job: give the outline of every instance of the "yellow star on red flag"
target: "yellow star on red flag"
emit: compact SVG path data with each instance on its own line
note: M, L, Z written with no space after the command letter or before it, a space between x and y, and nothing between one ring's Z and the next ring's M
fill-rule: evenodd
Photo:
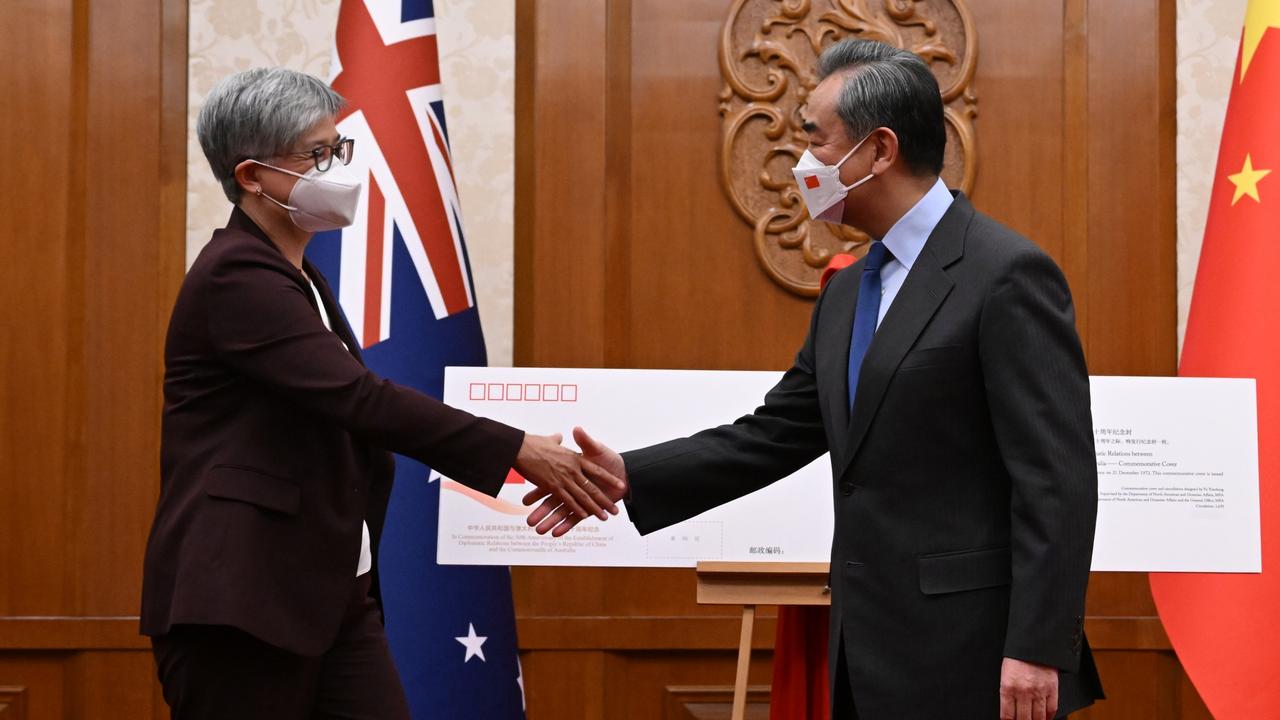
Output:
M1240 172L1228 176L1228 180L1236 186L1232 201L1233 206L1243 197L1247 195L1257 202L1261 202L1257 184L1272 171L1268 169L1256 169L1252 167L1251 155L1247 154L1245 160L1244 165Z
M1245 18L1242 39L1242 50L1239 81L1243 82L1247 71L1266 31L1271 28L1280 29L1280 0L1249 0Z
M1222 132L1219 155L1179 366L1179 376L1201 378L1255 378L1257 399L1256 427L1260 457L1258 480L1264 489L1259 506L1262 548L1280 548L1280 492L1266 492L1280 486L1280 339L1272 309L1280 305L1280 243L1276 242L1280 218L1280 177L1272 179L1280 159L1280 0L1249 0ZM1280 718L1280 683L1275 681L1280 663L1280 575L1273 561L1257 574L1151 573L1149 582L1162 624L1179 659L1213 717L1235 719Z

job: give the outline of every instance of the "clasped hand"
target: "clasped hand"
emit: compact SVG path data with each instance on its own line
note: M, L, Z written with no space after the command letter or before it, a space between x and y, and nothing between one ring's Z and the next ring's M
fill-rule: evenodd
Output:
M561 519L573 518L573 522L565 531L591 514L605 521L609 514L617 515L618 511L616 501L625 495L626 487L624 482L608 468L604 468L585 455L576 453L561 445L561 434L546 436L527 434L515 460L515 470L537 487L530 496L534 495L554 502L556 508L562 511ZM527 495L524 503L532 504ZM575 429L575 438L580 430Z
M583 451L577 457L585 471L581 484L577 488L613 514L617 514L616 503L628 495L625 466L621 457L618 453L598 442L578 426L573 432L574 440ZM561 537L588 516L572 501L579 499L576 494L571 498L550 487L539 485L522 499L526 506L541 502L528 516L528 522L540 534L551 532L553 537ZM601 513L594 513L603 520L607 518ZM560 436L553 436L557 444Z

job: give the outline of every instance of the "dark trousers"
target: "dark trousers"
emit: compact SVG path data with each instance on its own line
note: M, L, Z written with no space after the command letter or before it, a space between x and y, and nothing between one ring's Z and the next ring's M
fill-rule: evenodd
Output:
M334 645L320 657L303 657L281 650L231 626L181 625L152 640L163 693L174 720L408 720L410 715L399 676L391 658L377 602L369 595L371 578L369 574L353 579L352 599Z

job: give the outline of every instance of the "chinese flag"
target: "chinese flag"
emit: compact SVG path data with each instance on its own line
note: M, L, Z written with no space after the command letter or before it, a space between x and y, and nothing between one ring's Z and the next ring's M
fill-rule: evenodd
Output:
M1220 720L1280 718L1280 539L1280 366L1280 327L1274 318L1280 301L1280 0L1250 0L1231 90L1180 367L1181 376L1257 378L1263 574L1151 574L1150 583L1158 611L1179 658L1211 712Z
M827 655L828 646L829 606L779 606L777 619L770 710L770 720L830 720L830 698Z

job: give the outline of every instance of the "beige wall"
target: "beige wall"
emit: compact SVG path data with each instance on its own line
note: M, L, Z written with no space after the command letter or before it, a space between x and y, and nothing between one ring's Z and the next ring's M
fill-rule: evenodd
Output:
M478 303L491 365L510 366L512 354L512 295L513 273L512 227L514 106L514 0L435 0L442 78L454 161ZM214 228L223 225L230 208L209 171L194 134L195 119L211 86L227 74L256 66L281 65L327 79L339 0L190 0L187 257L190 264Z
M1247 0L1177 0L1177 79L1178 89L1177 122L1178 185L1177 189L1179 342L1181 346L1201 245L1218 149Z

